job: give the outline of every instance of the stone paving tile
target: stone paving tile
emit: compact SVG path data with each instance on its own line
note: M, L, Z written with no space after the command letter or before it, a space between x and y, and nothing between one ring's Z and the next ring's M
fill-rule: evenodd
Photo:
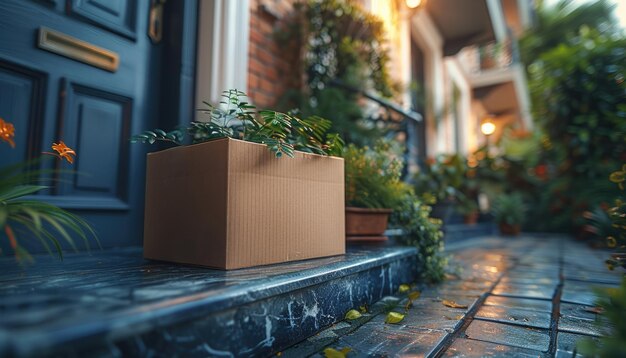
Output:
M559 318L558 329L562 331L587 335L601 336L606 335L610 333L610 327L606 323L598 320L590 320L577 317L567 316L563 316Z
M507 297L503 296L495 296L491 295L487 297L483 305L490 306L496 306L534 310L548 313L552 311L552 301L548 300L535 299L523 298Z
M622 275L616 272L614 273L606 270L602 271L584 271L578 267L577 268L568 270L564 270L563 274L566 280L571 281L578 281L598 283L602 283L619 285L622 279Z
M463 281L459 281L448 284L443 285L443 286L432 291L436 292L437 295L444 296L448 294L462 295L467 296L474 296L478 297L490 289L494 282L492 281L481 281L475 282L469 281L467 282Z
M608 322L604 316L593 311L594 307L593 306L573 304L569 303L560 303L560 316L569 316L576 317L588 320L598 320Z
M463 317L465 316L465 311L461 309L455 309L449 308L447 309L437 309L415 312L415 309L410 309L401 324L401 325L419 329L436 329L443 330L450 333L461 326Z
M552 285L556 286L559 282L559 278L549 278L545 277L541 278L527 278L516 276L511 276L505 275L500 281L500 283L507 284L523 284L528 285L526 284L535 285Z
M545 277L554 278L558 278L560 271L560 267L558 263L556 264L517 264L514 268L510 270L510 274L536 274L545 275Z
M439 330L417 329L409 328L405 326L397 326L386 324L380 319L376 319L363 326L358 330L350 334L341 337L332 347L339 349L348 347L352 350L350 356L360 357L361 356L395 356L404 354L414 356L426 356L447 336L447 332ZM383 315L379 316L384 319Z
M589 338L598 341L598 338L579 334L568 333L564 332L558 332L557 337L557 349L565 353L573 354L576 350L576 346L578 342L584 339L588 339Z
M485 357L489 356L500 357L520 357L527 358L540 356L541 352L534 350L487 342L473 340L460 338L454 341L453 343L446 351L443 355L445 357Z
M552 299L556 290L556 286L550 285L537 285L505 284L501 283L496 286L492 292L492 294L503 296L516 297L532 298L541 299Z
M436 292L427 292L423 293L421 299L414 302L414 306L419 307L423 307L423 305L428 304L429 307L431 304L425 302L435 302L434 306L438 306L440 308L445 308L444 300L453 302L466 308L458 308L465 312L470 309L478 300L480 296L476 296L468 295L468 296L456 294L440 295Z
M542 328L546 329L550 328L551 317L551 313L530 310L495 306L483 306L478 311L474 317L486 320L512 324L529 327Z
M473 320L465 332L465 337L471 339L512 346L516 347L525 348L546 352L549 347L550 338L547 331L532 328L520 327L511 325L478 320Z
M561 301L564 302L586 305L594 305L598 297L594 290L601 288L615 287L618 285L610 284L606 284L591 282L572 281L566 280L563 286L563 292L561 297Z
M585 310L595 301L594 287L611 287L619 282L614 274L604 269L604 255L592 251L585 246L571 241L563 245L559 239L523 237L518 240L488 240L454 253L453 261L464 269L461 273L438 285L420 287L421 295L406 312L401 300L394 311L407 313L404 320L394 325L384 324L385 312L370 316L371 320L356 329L339 329L315 339L335 349L349 347L353 350L348 357L428 356L435 353L448 357L508 356L513 357L572 357L575 353L575 343L581 339L606 334L607 322L600 316ZM562 286L558 326L552 322L553 312L552 298ZM454 301L468 308L452 308L444 306L442 300ZM571 279L561 284L560 272ZM550 347L552 333L557 345ZM316 357L322 357L322 348L318 348ZM397 295L399 299L406 297L406 293ZM479 302L482 306L474 307Z

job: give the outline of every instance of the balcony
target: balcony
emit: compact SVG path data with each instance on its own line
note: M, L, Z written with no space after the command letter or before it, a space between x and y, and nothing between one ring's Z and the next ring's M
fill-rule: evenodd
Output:
M491 42L485 45L467 47L460 52L458 57L473 89L475 99L479 100L487 112L510 124L519 123L526 129L533 126L529 111L530 101L527 90L525 69L520 59L516 40L509 38L502 42Z

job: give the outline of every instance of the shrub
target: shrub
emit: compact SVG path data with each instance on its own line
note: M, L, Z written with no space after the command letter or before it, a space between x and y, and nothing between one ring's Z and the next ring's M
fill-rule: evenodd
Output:
M415 246L418 250L417 259L418 271L420 279L429 282L439 282L445 279L445 270L447 266L448 259L444 252L443 233L441 230L442 220L430 217L431 207L420 200L412 193L404 196L404 199L391 216L391 227L402 228L402 234L397 237L398 242L410 246Z
M379 141L374 148L364 147L360 148L352 144L344 150L346 190L346 205L351 206L369 208L385 208L392 209L398 207L408 189L407 185L401 181L402 163L389 153L389 143Z

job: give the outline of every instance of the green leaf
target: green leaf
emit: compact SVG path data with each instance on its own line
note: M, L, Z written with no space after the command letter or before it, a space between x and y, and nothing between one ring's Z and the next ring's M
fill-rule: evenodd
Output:
M3 228L6 223L8 216L8 211L6 207L7 206L1 206L0 204L0 229Z
M410 290L410 286L407 284L401 284L399 287L399 288L398 292L400 293L404 293L409 291Z
M30 185L18 185L0 193L0 201L7 201L28 195L33 194L44 189L48 189L48 186Z

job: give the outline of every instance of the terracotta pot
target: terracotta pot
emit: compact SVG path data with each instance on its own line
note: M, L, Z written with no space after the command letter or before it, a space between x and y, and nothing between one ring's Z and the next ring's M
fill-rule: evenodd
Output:
M499 230L502 235L509 236L516 236L520 234L521 230L521 226L522 225L518 224L513 225L505 223L500 223L499 226Z
M480 69L483 70L491 69L495 67L496 67L497 63L495 59L492 57L489 56L482 59L481 58L480 65Z
M464 216L464 224L469 225L476 225L478 221L479 213L477 212L472 212L472 213L465 215Z
M390 209L373 209L350 207L346 207L346 235L349 237L384 237L383 234L387 227L389 215L393 211Z

